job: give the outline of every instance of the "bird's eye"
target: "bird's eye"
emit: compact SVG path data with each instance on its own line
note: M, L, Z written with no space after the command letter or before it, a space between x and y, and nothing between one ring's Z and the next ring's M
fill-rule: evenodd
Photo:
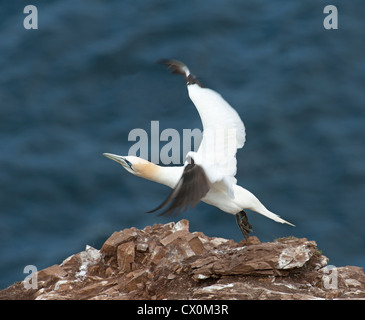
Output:
M132 163L126 159L125 160L125 161L130 168L132 168Z

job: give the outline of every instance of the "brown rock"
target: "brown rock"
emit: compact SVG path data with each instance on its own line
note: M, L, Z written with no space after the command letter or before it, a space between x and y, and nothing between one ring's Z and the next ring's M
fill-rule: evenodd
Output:
M185 230L180 230L172 233L161 240L160 241L163 246L165 246L169 244L177 239L187 237L185 236L189 235L189 232Z
M67 272L62 268L58 265L54 265L50 267L49 267L38 272L38 280L44 281L50 278L62 278L66 276L67 276Z
M140 252L145 252L147 251L149 247L147 243L138 243L136 247L136 250Z
M174 223L173 230L176 231L184 230L188 232L189 232L189 221L185 219L183 219L181 220L175 224Z
M134 228L129 228L131 229L126 229L122 231L116 232L113 233L111 237L109 237L103 245L100 251L100 252L106 256L109 256L114 255L119 245L125 242L127 242L133 240L137 237L138 233L137 234L138 229Z
M167 248L159 246L155 248L155 249L151 255L150 262L148 263L152 264L157 265L164 256L167 250Z
M148 226L142 230L133 228L114 233L104 244L100 250L87 246L85 250L66 259L60 266L55 265L38 272L39 285L37 289L26 290L23 283L19 282L0 292L0 299L90 299L94 300L109 299L121 300L132 299L280 299L284 300L331 299L365 299L365 276L362 268L348 266L342 267L326 266L329 259L320 253L315 242L306 239L288 238L262 244L255 236L236 244L233 240L209 237L199 232L189 233L189 221L182 220L177 223Z
M188 244L195 254L199 255L203 253L205 249L203 244L201 240L200 240L198 236L194 236L189 239L191 240L188 240Z
M133 241L131 241L119 245L117 249L117 258L119 269L122 273L131 271L134 269L135 251L135 245Z
M142 271L137 271L133 272L132 277L132 279L127 282L125 286L124 283L122 283L121 288L123 288L129 291L131 291L135 290L139 288L143 288L144 287L140 285L148 279L148 271L146 270L140 270Z

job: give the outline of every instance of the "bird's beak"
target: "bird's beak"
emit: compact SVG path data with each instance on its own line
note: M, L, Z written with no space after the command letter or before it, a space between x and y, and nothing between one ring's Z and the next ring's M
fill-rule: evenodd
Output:
M129 167L126 162L124 158L124 157L118 155L107 153L103 153L104 156L114 161L115 161L125 167Z
M131 173L136 174L136 173L132 165L125 157L113 154L107 153L103 153L104 156L122 165L124 169Z

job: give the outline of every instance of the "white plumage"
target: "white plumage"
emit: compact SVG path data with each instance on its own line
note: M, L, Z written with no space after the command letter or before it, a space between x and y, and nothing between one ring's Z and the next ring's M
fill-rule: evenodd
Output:
M170 203L170 207L162 213L171 213L194 206L201 200L211 205L215 206L228 213L236 215L237 223L246 238L251 230L251 226L248 222L244 209L249 209L259 213L277 222L291 224L270 211L249 191L238 185L235 177L237 169L236 151L243 147L246 140L245 127L237 112L225 101L221 95L213 90L202 87L200 83L183 63L175 60L163 60L162 63L167 64L173 72L183 75L187 83L188 93L200 116L203 127L203 137L197 152L188 152L184 166L174 167L161 167L140 158L131 156L124 157L111 154L103 154L121 164L127 170L135 175L166 185L174 189L170 195L155 211Z

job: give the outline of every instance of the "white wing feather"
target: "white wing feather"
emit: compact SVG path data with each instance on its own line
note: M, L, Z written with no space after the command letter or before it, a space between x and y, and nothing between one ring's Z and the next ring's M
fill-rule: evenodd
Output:
M207 88L201 88L198 84L188 86L189 96L199 112L203 126L203 137L199 148L197 152L201 161L210 167L213 165L218 168L224 176L235 176L237 169L236 153L238 148L242 148L245 142L245 127L237 112L227 103L219 93Z

